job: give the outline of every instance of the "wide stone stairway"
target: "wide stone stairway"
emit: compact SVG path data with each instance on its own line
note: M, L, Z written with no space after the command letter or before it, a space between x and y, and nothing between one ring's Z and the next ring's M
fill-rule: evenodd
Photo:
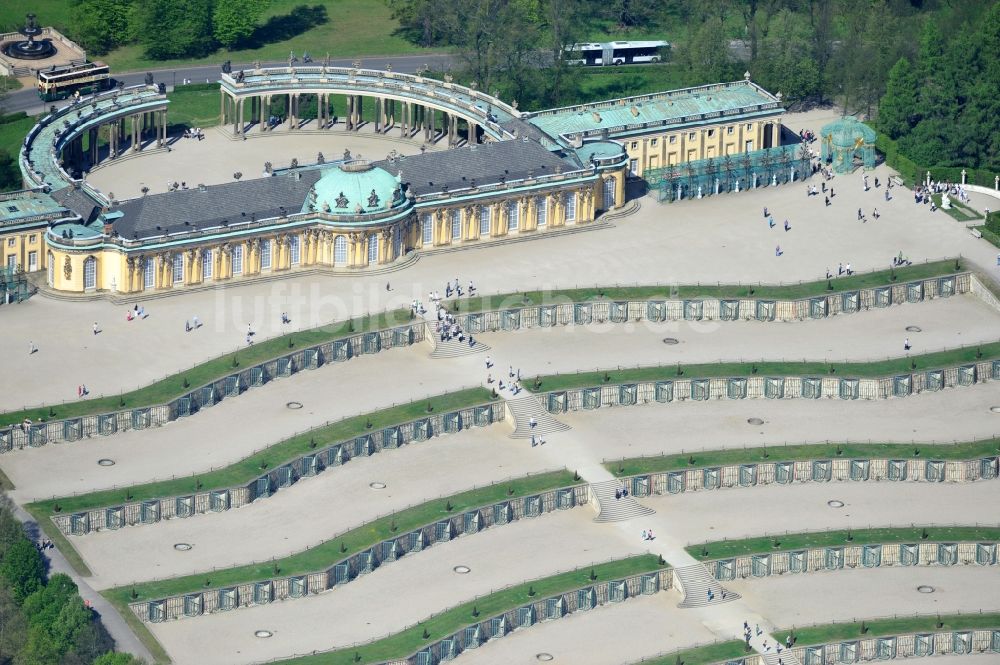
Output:
M631 495L619 498L615 497L615 491L623 486L620 480L610 480L591 484L590 487L599 505L599 513L594 521L601 523L623 521L655 513L654 509L642 505Z
M467 356L485 352L491 349L489 346L478 341L475 342L474 346L469 346L468 341L461 342L456 339L443 342L437 339L435 349L430 353L430 358L434 359L451 358Z
M734 601L740 598L739 594L726 590L722 586L711 574L705 565L699 563L674 569L683 593L683 601L677 605L681 608L688 608L701 607ZM709 599L709 591L713 593Z
M515 420L515 430L510 434L510 438L528 439L532 436L543 436L553 433L569 430L570 426L558 421L545 409L538 396L525 392L525 396L507 400L507 404ZM535 427L530 426L532 417L535 421Z

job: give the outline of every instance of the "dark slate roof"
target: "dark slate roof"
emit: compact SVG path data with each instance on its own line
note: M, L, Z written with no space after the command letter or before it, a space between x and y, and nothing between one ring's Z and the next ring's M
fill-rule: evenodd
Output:
M93 222L101 212L100 206L87 194L81 189L72 186L68 186L59 190L55 191L50 194L52 198L60 205L71 211L80 217L85 225Z
M474 179L479 186L498 182L502 179L513 180L556 173L558 168L565 172L581 168L576 160L548 150L535 141L517 139L426 153L377 162L376 165L395 175L401 172L403 182L416 196L442 191L444 185L451 191L468 188Z
M166 233L219 226L224 220L233 223L248 221L253 214L259 219L280 216L282 206L287 214L299 213L311 188L323 173L316 171L301 171L299 178L286 174L270 177L209 186L202 191L197 188L147 196L123 202L115 208L124 215L114 222L115 232L127 239L161 236Z

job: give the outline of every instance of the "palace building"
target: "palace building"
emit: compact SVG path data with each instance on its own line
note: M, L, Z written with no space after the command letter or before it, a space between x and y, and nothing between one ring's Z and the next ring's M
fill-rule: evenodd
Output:
M44 117L25 140L20 162L27 190L0 196L0 228L5 266L43 275L46 287L61 292L151 293L310 269L334 272L379 269L436 248L482 244L517 236L538 235L589 223L625 204L626 179L666 165L755 151L779 144L781 100L746 80L528 114L474 89L417 76L355 68L289 67L222 74L220 111L224 124L237 139L276 132L267 114L273 99L283 96L289 115L286 131L324 132L358 128L365 97L375 98L375 132L446 143L450 149L375 161L353 159L274 170L265 177L119 200L94 189L83 176L100 161L166 141L167 99L155 86L140 86L89 98ZM304 99L317 102L317 117L307 124L296 117ZM333 108L333 99L345 99L344 109Z

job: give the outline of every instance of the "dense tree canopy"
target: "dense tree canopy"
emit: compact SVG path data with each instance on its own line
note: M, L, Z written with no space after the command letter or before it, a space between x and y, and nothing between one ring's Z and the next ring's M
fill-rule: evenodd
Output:
M113 641L97 617L82 601L72 580L62 573L46 578L45 560L35 545L25 534L23 526L14 516L5 498L0 498L0 663L22 665L140 665L127 654L110 654L121 658L104 657L113 649Z

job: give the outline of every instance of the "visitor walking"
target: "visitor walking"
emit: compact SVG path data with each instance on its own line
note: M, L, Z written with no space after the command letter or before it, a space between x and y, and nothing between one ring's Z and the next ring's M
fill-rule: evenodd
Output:
M780 245L776 245L775 251L775 255L776 257L780 257L782 255L782 251L780 247Z
M93 325L93 334L95 335L99 334L100 330L99 329L98 323L95 321Z
M29 341L29 356L35 353L37 353L38 350L36 346L33 342L34 341Z
M908 337L904 339L904 351L908 351L911 350L911 345L909 340Z

